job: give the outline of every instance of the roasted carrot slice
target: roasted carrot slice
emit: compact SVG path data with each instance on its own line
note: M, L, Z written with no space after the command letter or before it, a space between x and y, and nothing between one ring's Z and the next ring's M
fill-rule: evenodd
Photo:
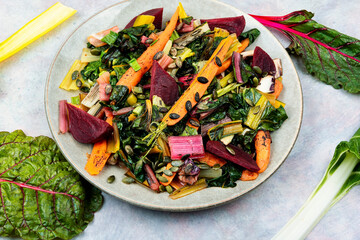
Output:
M94 175L95 175L99 174L101 170L102 170L111 154L107 152L107 140L105 139L94 144L91 155L88 159L85 169L89 174ZM111 125L112 125L112 121L113 117L109 115L106 121L107 122Z
M158 38L154 42L154 44L148 47L144 52L137 60L137 62L141 68L140 70L136 71L132 68L130 68L125 72L117 83L119 85L126 86L131 93L132 88L137 85L140 81L142 77L151 67L153 63L153 58L157 52L162 51L166 44L170 38L176 26L178 19L179 12L179 8L177 8L169 23L165 29Z
M232 42L232 38L229 37L221 41L221 42L210 58L191 84L185 91L182 96L178 99L163 119L162 122L169 126L175 125L177 123L188 113L187 109L191 108L196 105L196 104L206 91L211 82L215 76L217 71L219 67L216 63L216 58L219 58L222 62Z
M158 191L159 189L160 184L159 183L151 167L147 164L145 164L144 167L147 174L147 177L148 183L151 189L155 191Z
M163 185L166 186L170 184L174 178L176 174L177 173L173 173L173 174L172 176L168 176L164 174L162 176L166 178L168 181L169 182L159 182ZM168 163L166 167L167 170L171 168L172 167L171 163Z
M217 75L223 72L228 69L231 65L232 61L231 63L231 58L228 59L224 62L223 62L221 67L218 70L216 74ZM249 39L247 38L242 41L241 42L242 45L235 51L239 53L240 53L244 51L249 44Z
M283 85L281 80L277 79L275 79L275 88L273 93L276 99L278 98L283 88Z
M269 163L270 159L271 147L270 148L271 140L270 132L268 131L259 130L256 135L255 138L256 161L256 162L260 170L257 172L261 173L265 171Z
M255 172L252 172L246 169L242 172L242 175L240 179L242 181L250 181L254 180L258 177L259 173Z
M226 161L208 152L205 152L205 156L202 158L198 159L199 162L204 163L212 167L217 164L221 167L226 164Z

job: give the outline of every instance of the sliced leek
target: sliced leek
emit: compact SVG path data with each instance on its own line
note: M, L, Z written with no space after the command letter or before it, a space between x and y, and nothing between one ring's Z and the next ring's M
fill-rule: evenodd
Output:
M4 60L22 49L31 43L47 33L59 25L74 14L77 11L69 7L65 6L60 3L56 3L51 7L25 25L19 30L7 39L0 44L0 62Z

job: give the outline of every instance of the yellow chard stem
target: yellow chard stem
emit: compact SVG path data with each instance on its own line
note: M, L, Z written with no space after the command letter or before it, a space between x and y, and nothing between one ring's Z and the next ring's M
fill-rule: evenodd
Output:
M59 25L74 14L77 11L69 7L65 6L58 2L22 27L22 28L0 44L0 62L4 60L22 49L31 43L47 33Z

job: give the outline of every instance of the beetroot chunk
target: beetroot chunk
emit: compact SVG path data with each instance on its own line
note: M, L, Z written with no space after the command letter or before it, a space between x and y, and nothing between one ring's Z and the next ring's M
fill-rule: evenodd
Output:
M236 17L221 18L211 19L202 19L200 20L202 24L206 22L207 22L211 30L214 30L215 27L226 29L230 34L235 32L238 37L243 31L245 27L245 18L242 16L238 16Z
M110 136L113 131L113 127L108 124L107 122L97 118L78 108L72 105L67 103L67 107L69 115L69 132L73 135L74 139L81 143L95 143Z
M252 66L252 67L257 66L263 71L261 72L266 72L269 74L274 75L276 71L275 65L273 59L261 48L257 46L254 51Z
M208 141L206 145L206 150L211 153L226 160L230 161L253 172L256 172L260 170L256 163L256 162L249 154L245 152L241 149L235 146L230 144L226 145L233 150L235 154L234 155L229 152L224 144L218 141Z
M151 80L150 95L150 99L152 100L154 95L156 95L162 99L166 105L170 106L174 104L174 103L179 97L179 91L178 86L174 78L173 78L161 67L157 61L154 61L153 64L151 71Z
M139 15L150 15L155 17L155 19L153 23L154 24L156 29L161 29L162 25L163 8L156 8L144 12L135 17L126 25L124 29L126 29L132 27L136 19Z

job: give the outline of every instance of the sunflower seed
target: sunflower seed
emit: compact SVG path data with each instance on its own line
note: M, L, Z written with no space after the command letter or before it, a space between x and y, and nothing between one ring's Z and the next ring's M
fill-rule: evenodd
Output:
M217 170L218 169L221 167L220 164L215 164L213 167L213 169Z
M96 56L100 56L101 54L101 50L94 48L95 49L91 49L90 52L92 55Z
M107 164L112 165L116 165L118 163L118 159L116 157L115 158L113 154L109 159L108 157Z
M192 119L190 119L189 122L190 124L196 127L200 127L200 124L196 121Z
M189 158L190 156L190 154L186 154L182 156L181 159L181 160L185 160Z
M159 191L162 192L164 192L166 190L164 185L160 185L159 187Z
M162 173L165 169L166 171L166 167L165 166L155 171L155 173Z
M80 71L76 70L72 73L71 77L72 75L72 80L75 80L79 78L79 72Z
M137 97L137 98L142 100L146 99L146 96L143 94L139 94Z
M131 156L134 154L133 150L130 145L125 145L124 149L125 147L125 152Z
M226 146L227 151L231 154L234 155L236 154L234 150L230 147L228 146Z
M175 61L176 66L179 68L183 67L182 66L182 62L178 57Z
M168 112L168 109L165 107L160 107L159 110L159 112L164 113Z
M165 156L163 159L163 162L168 163L172 162L171 161L171 158L169 156Z
M199 164L198 167L203 170L208 169L210 169L210 166L206 164Z
M165 188L168 193L171 194L173 192L173 188L169 185L168 184Z
M209 80L205 77L200 76L200 77L197 78L197 80L201 83L205 84L209 82Z
M192 106L191 101L188 100L185 105L185 107L188 113L189 112L192 110Z
M173 172L169 170L167 170L167 169L162 172L167 176L172 176L173 174Z
M157 52L154 56L153 59L154 60L158 60L162 58L164 54L164 52L162 51Z
M260 106L258 105L254 107L253 112L254 115L258 114L260 110Z
M152 38L148 38L145 42L147 44L151 44L154 40Z
M258 66L253 66L253 70L257 73L261 75L262 73L262 71L260 67Z
M115 180L115 176L113 175L109 176L107 179L107 183L113 183Z
M168 116L172 119L176 119L180 118L180 115L175 113L172 113Z
M157 164L157 167L160 168L164 167L166 164L165 162L159 162L161 163Z
M158 178L159 181L164 183L168 182L168 179L166 177L160 176Z
M177 49L173 47L170 49L170 53L172 56L176 56L177 54Z
M124 177L122 180L123 183L128 184L134 183L135 181L133 178L129 177Z
M254 87L257 87L259 82L258 78L256 77L254 77L253 80Z
M105 94L108 95L112 92L112 86L109 84L108 83L105 87Z
M222 62L219 57L216 56L215 59L216 64L220 67L222 66Z
M200 97L198 92L196 92L195 97L195 101L198 102L200 101Z
M79 88L83 87L82 86L82 81L79 79L77 79L76 82L76 86Z
M180 167L184 164L183 161L177 160L179 161L172 161L171 164L173 167Z
M179 167L171 167L169 170L172 172L178 172L179 171Z

